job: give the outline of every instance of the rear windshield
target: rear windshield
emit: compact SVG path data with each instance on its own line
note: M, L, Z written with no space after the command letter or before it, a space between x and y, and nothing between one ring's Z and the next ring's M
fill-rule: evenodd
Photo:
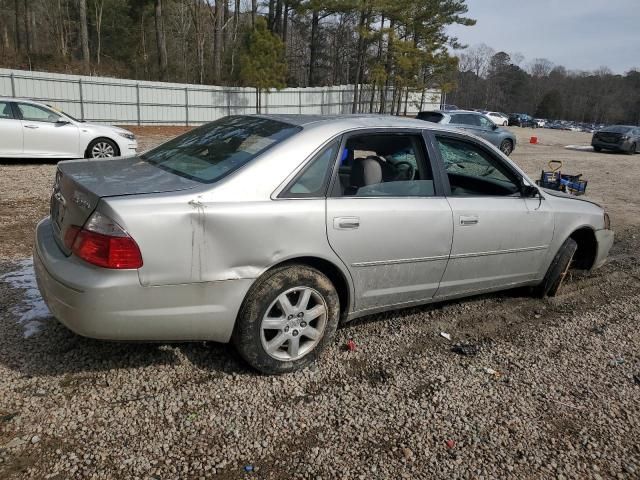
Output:
M444 116L440 113L434 112L422 112L418 113L417 118L418 119L434 123L439 123L443 117Z
M624 133L628 133L632 128L633 127L625 126L612 126L602 129L603 132Z
M142 155L141 158L161 168L181 176L204 183L212 183L217 181L244 165L271 147L298 132L302 128L287 123L259 117L231 116L207 124L180 136Z

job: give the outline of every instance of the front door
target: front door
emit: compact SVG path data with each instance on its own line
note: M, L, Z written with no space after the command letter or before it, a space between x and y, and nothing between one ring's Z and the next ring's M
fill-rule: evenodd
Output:
M520 195L521 176L515 169L478 142L453 134L436 134L435 141L449 184L448 200L453 212L454 233L450 259L436 297L442 298L524 284L535 279L539 274L553 236L554 224L553 213L542 198L525 198Z
M23 137L21 121L14 117L12 106L10 102L4 101L0 101L0 157L5 156L20 156L23 152Z
M434 179L421 134L416 132L379 131L348 136L343 142L339 172L335 177L332 191L327 200L327 233L331 247L347 266L353 279L355 288L355 311L371 310L390 305L405 305L427 301L434 296L447 264L453 233L451 209Z
M41 157L77 158L83 156L79 151L79 130L77 126L71 123L58 123L60 116L53 111L41 106L27 103L17 103L18 111L22 119L24 138L24 156Z

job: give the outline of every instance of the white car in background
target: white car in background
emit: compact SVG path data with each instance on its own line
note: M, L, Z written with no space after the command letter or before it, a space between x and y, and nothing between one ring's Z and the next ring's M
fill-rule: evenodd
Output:
M137 143L134 133L117 127L82 122L65 113L45 104L25 99L0 97L0 158L50 158L54 159L105 158L131 155L136 153Z
M501 126L508 126L508 116L502 113L496 112L486 112L485 115L491 119L496 125Z

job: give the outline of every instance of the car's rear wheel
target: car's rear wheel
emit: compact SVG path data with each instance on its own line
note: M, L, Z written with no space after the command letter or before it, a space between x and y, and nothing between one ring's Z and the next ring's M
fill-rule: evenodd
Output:
M107 138L99 138L92 141L89 145L87 149L87 158L110 158L115 157L120 155L119 150L117 144L113 141Z
M510 139L506 139L501 142L499 149L506 155L509 156L513 151L513 143Z
M538 296L542 298L546 296L551 297L555 296L560 289L567 273L569 269L577 248L577 243L572 238L568 238L562 245L551 264L541 284L535 288L534 293Z
M602 150L602 148L598 146L593 146L594 151L597 152L601 152Z
M272 270L259 279L249 291L239 313L232 340L241 356L253 367L264 373L275 374L290 372L303 368L316 360L319 355L332 338L338 325L340 308L338 295L331 281L318 270L304 265L291 265Z

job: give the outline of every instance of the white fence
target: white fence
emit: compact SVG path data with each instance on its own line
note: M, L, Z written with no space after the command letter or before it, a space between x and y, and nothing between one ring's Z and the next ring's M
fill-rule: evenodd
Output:
M145 125L152 124L177 125L194 125L208 122L227 115L255 113L256 91L251 88L225 87L141 81L14 70L0 69L0 95L32 99L53 105L79 119L96 122ZM274 90L262 94L261 113L312 114L340 114L351 113L354 93L353 85L331 87L289 88L278 91ZM420 110L440 108L440 92L435 90L411 93L407 102L407 114L414 114ZM362 93L359 112L369 112L371 100L371 90L365 87ZM379 104L374 100L374 112ZM404 112L404 101L400 111Z

